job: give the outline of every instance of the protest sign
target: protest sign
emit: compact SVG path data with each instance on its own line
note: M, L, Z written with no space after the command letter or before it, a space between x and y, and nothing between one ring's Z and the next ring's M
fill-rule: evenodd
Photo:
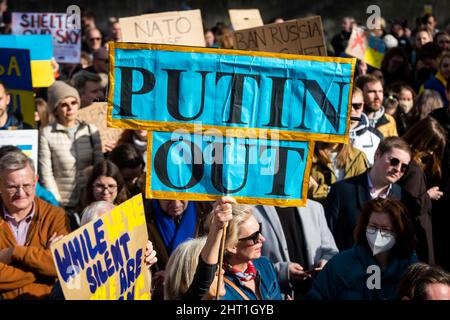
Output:
M102 146L102 151L106 152L105 144L117 142L121 135L124 130L117 128L111 128L107 127L106 123L107 119L107 102L96 102L84 108L83 108L78 111L78 118L88 123L94 124L98 128L100 135Z
M152 167L147 170L147 198L189 200L216 200L225 194L235 197L239 203L300 206L305 204L307 194L309 171L314 144L306 142L291 141L257 138L245 138L223 137L217 130L215 136L212 129L206 134L192 134L183 129L175 132L161 132L157 131L149 132L148 139L147 163Z
M230 9L229 12L230 20L234 30L239 30L256 27L263 26L264 24L260 14L259 9Z
M0 48L25 49L30 50L32 85L34 88L41 87L49 87L55 80L51 60L53 56L52 38L51 35L0 35Z
M355 59L301 56L297 55L145 44L110 43L110 83L108 103L108 126L151 130L148 135L146 197L165 199L212 200L224 195L231 195L243 203L282 205L301 205L305 203L314 141L347 142L351 91Z
M340 142L347 142L351 91L355 59L300 56L257 52L143 44L112 43L110 47L111 74L109 93L108 126L135 129L172 131L182 126L193 132L195 122L201 122L204 129L216 128L227 136L234 135L233 130L237 129L247 132L276 130L283 140L318 140Z
M10 49L0 48L0 80L6 87L7 91L10 96L10 102L8 108L8 113L13 114L19 117L22 117L24 122L32 126L34 125L35 121L34 117L35 109L35 104L33 91L31 74L30 53L28 49Z
M234 33L234 41L236 49L243 50L273 52L308 55L323 56L327 55L324 33L320 15L301 19L287 21L282 23L275 23L259 27L236 31Z
M345 53L349 55L357 58L365 62L373 67L380 69L386 48L383 40L372 35L360 27L358 27L353 29L351 36L349 40L347 48Z
M12 33L19 35L31 35L48 34L52 35L53 51L53 55L58 63L80 63L81 45L81 29L76 29L72 27L72 23L69 28L67 25L67 15L64 13L28 13L12 12Z
M149 272L144 262L145 249L148 239L142 195L139 194L118 206L112 211L74 231L53 245L51 249L59 280L66 300L146 300L150 299Z
M132 17L120 18L119 20L121 27L124 42L154 43L198 46L205 47L205 42L201 14L200 10L189 10L185 11L179 11L150 14Z
M0 147L7 145L11 145L15 146L21 150L25 154L33 160L36 171L38 167L38 137L39 131L32 129L33 130L27 129L29 130L0 130Z

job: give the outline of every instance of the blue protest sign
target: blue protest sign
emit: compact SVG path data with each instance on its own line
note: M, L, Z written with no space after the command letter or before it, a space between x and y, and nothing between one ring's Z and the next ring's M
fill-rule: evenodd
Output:
M170 131L180 126L193 130L192 121L201 122L204 129L217 128L227 135L234 134L223 132L229 128L240 129L279 131L280 137L287 140L311 139L326 141L347 141L347 127L355 59L301 56L296 55L160 45L113 43L110 47L111 72L110 87L109 125L128 128Z

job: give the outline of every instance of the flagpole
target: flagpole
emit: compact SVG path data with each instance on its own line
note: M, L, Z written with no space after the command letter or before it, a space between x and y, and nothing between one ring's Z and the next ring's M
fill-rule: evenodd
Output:
M219 253L219 260L218 277L216 291L216 295L215 300L219 300L220 284L222 280L222 273L223 259L225 247L225 242L227 230L228 223L226 223L223 229L223 232L221 241L221 245Z

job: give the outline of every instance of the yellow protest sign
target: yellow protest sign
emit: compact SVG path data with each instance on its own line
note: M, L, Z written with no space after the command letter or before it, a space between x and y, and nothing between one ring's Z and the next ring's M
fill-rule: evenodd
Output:
M140 194L120 205L110 212L99 218L83 226L65 237L51 248L58 276L65 298L71 300L150 300L150 274L144 262L145 250L148 238L142 195Z

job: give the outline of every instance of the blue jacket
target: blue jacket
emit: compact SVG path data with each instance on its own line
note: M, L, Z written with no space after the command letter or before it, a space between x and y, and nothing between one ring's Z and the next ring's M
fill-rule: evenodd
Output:
M258 276L256 280L257 284L259 287L262 300L282 300L280 288L277 280L277 276L274 268L270 261L265 257L261 257L252 261L258 272ZM256 296L250 289L243 285L239 279L230 272L226 272L224 276L230 280L241 290L245 293L250 300L257 300ZM245 300L234 288L232 288L229 284L225 283L226 294L220 300Z
M36 186L36 190L35 192L36 196L49 203L56 206L59 206L59 204L55 197L51 192L46 189L39 183L37 183Z
M314 281L311 289L308 294L307 299L316 300L393 300L397 299L397 291L400 280L407 270L408 266L416 262L418 258L414 252L408 259L394 259L388 266L386 270L381 271L380 289L369 289L367 282L374 284L373 277L376 273L373 271L367 271L369 266L378 265L370 250L360 245L355 246L336 255L329 261Z

